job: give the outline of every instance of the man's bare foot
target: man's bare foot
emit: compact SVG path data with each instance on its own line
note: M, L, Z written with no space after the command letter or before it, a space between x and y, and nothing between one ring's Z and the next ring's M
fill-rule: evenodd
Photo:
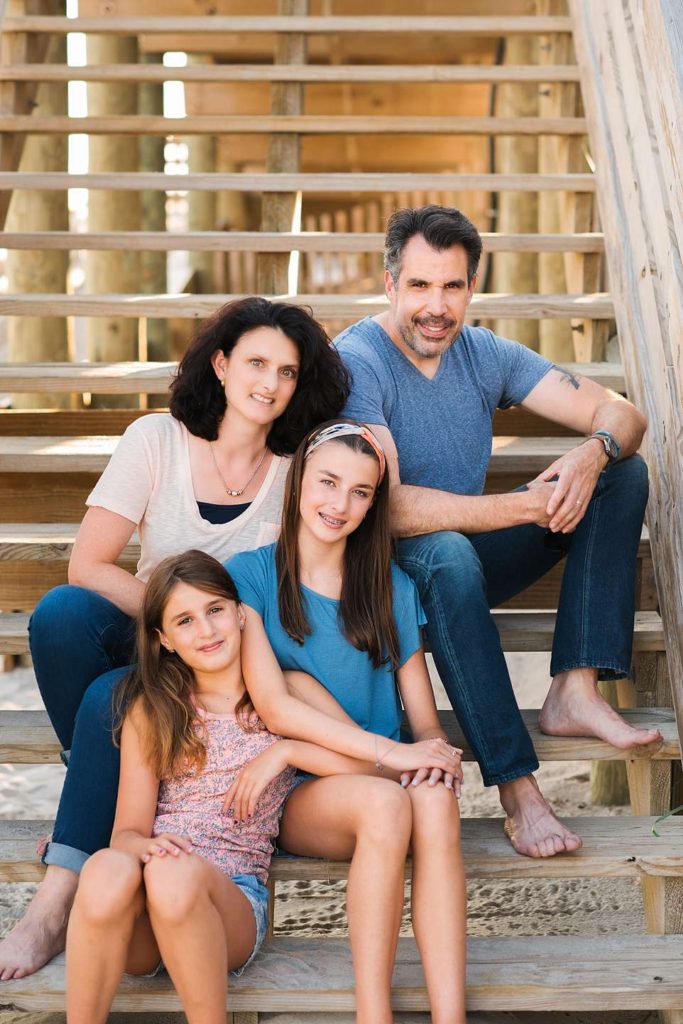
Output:
M582 846L582 840L561 823L540 791L533 775L527 775L499 786L501 802L506 813L504 830L516 852L523 855L535 858L551 857L559 853L575 851Z
M74 872L56 865L49 865L44 880L22 918L0 944L0 981L22 978L35 972L64 949L68 917L78 882L78 876Z
M653 745L653 752L661 746L662 738L658 729L638 729L628 724L597 690L597 672L592 669L576 669L556 676L553 680L539 717L540 730L548 735L596 737L620 749Z

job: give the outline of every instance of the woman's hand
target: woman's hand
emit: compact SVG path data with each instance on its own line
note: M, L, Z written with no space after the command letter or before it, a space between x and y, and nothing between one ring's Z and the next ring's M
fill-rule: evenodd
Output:
M178 857L181 852L192 854L192 842L189 836L170 833L163 833L149 839L141 840L140 860L144 863L148 863L153 856L164 857L168 855Z
M223 811L239 822L245 820L253 814L260 798L266 788L289 764L286 741L280 740L273 744L246 764L237 776L226 793L223 803Z
M377 763L393 769L400 773L417 771L421 769L439 769L446 775L455 776L459 770L462 750L451 746L446 739L439 737L419 741L414 743L397 743L387 749L388 740L383 738L379 741L377 749ZM429 776L429 771L423 777Z
M428 786L433 786L440 782L453 791L455 798L461 798L462 770L459 758L457 766L452 772L444 772L439 769L429 769L423 768L413 772L402 772L400 780L401 786L405 788L410 785L417 786L426 781Z

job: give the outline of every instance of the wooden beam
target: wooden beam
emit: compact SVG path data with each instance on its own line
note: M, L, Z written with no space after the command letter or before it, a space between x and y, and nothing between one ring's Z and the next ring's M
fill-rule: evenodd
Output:
M143 295L36 295L0 295L0 315L48 315L105 317L112 316L140 317L145 316L175 316L191 319L209 316L224 303L240 295L167 295L154 297ZM504 316L525 318L568 317L585 316L606 320L613 316L613 304L607 292L593 295L505 295L489 294L475 295L469 307L470 318ZM331 318L358 318L364 315L376 315L389 307L385 295L356 296L307 294L293 295L284 294L268 298L311 306L315 316Z
M163 82L168 80L190 82L286 81L341 83L360 82L493 83L507 81L552 82L579 81L579 72L576 64L541 68L536 65L525 66L471 65L281 65L244 65L215 63L207 66L162 67L150 68L135 64L124 64L78 67L55 64L26 65L20 64L0 66L0 81L74 80L85 81L146 81Z
M147 116L47 117L4 114L0 118L0 132L40 134L51 133L118 134L124 135L139 134L185 135L198 133L235 134L301 133L326 135L330 134L449 135L529 135L556 134L583 135L587 131L584 118L521 118L437 116L343 116L339 115L325 116L308 115L292 116L250 115L201 115L173 118Z
M293 248L313 252L377 252L383 249L384 237L383 233L307 232L206 231L196 232L98 232L79 233L54 231L50 232L7 232L0 234L0 243L7 249L112 249L145 248L169 251L261 251L288 252ZM566 251L601 252L604 248L603 234L598 232L578 234L523 234L481 232L481 236L486 252L523 251L562 253Z

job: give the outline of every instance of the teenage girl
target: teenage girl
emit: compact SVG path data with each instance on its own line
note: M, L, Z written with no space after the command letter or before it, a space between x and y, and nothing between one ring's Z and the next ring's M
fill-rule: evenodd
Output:
M345 860L357 847L359 830L375 818L374 842L378 861L398 829L408 828L413 860L412 901L413 928L424 967L434 1024L465 1024L465 956L466 902L459 819L460 751L451 748L440 726L421 644L420 629L425 620L413 582L392 563L385 454L369 428L351 421L335 420L316 428L301 444L292 461L285 491L282 533L277 544L234 556L228 563L246 606L247 622L243 652L243 668L253 703L270 730L311 741L352 757L373 760L377 771L400 767L395 756L400 735L401 701L415 740L439 742L452 759L446 769L404 774L396 788L396 815L390 823L359 793L359 779L352 776L310 779L296 788L288 799L281 824L280 843L291 853ZM402 905L402 878L379 869L373 878L349 874L347 909L356 978L357 1021L391 1024L390 984ZM268 754L249 765L229 794L230 804L250 808L270 773L260 769ZM385 910L393 902L393 917ZM364 925L369 915L375 927Z
M190 1024L225 1024L228 971L243 969L257 951L267 928L267 873L281 806L294 782L293 767L320 774L373 770L369 766L304 742L279 741L259 721L244 685L240 663L240 636L246 617L233 582L219 562L201 551L164 559L150 577L138 621L138 666L122 681L115 696L120 718L121 772L111 848L95 853L83 868L67 934L67 1017L69 1024L98 1024L105 1021L123 971L141 975L155 972L162 960L171 975ZM274 770L249 818L242 821L232 808L222 811L225 792L242 768L265 753ZM448 764L443 751L422 743L419 750L403 744L404 766ZM408 837L400 831L387 839L383 858L391 873L401 873ZM388 806L396 786L387 780L365 778L359 787L388 792Z

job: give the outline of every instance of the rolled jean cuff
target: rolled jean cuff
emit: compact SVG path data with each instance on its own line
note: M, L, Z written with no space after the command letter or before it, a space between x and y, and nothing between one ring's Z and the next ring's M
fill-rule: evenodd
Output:
M551 663L550 670L551 677L580 668L596 669L598 673L598 680L603 681L616 680L631 677L631 667L618 662L599 659L584 659L558 664Z
M72 847L62 844L53 842L49 842L41 859L44 864L60 866L79 874L86 861L88 860L90 855Z
M503 784L536 772L539 768L539 760L535 760L526 766L503 773L487 774L485 776L481 764L480 766L483 782L485 787L489 787Z

